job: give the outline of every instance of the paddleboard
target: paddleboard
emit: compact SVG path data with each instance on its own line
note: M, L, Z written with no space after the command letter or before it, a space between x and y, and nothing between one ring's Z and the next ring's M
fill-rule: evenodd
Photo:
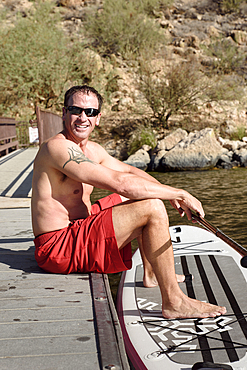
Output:
M247 269L240 265L241 255L234 250L230 246L213 234L197 226L180 225L169 228L173 244L176 274L194 275L193 280L189 279L180 285L183 292L192 298L218 305L226 306L228 312L221 317L201 319L164 319L161 314L161 295L158 287L152 288L145 288L142 283L143 273L143 267L139 249L134 253L132 269L123 273L119 286L117 300L117 308L119 319L123 334L127 354L134 370L173 370L224 369L247 370Z

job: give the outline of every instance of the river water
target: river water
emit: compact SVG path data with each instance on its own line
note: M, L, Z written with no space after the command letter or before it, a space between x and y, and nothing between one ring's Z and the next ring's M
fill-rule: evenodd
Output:
M186 190L196 197L202 202L205 212L205 219L241 245L247 248L247 169L243 168L238 168L230 170L191 171L174 172L168 173L149 173L162 183L167 185ZM168 201L165 201L170 221L170 226L187 224L188 225L194 225L185 217L181 218L177 211L173 209ZM95 188L92 197L92 202L110 193L109 192ZM114 297L119 278L119 273L109 277ZM137 247L134 241L133 250Z

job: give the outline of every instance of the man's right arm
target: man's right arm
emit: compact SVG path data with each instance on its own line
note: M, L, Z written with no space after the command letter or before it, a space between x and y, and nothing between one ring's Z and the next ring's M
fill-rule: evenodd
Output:
M81 183L86 183L95 187L115 192L129 199L137 200L155 198L172 201L176 203L176 208L180 207L184 209L190 219L190 209L197 211L203 218L204 212L200 202L190 194L183 190L174 188L155 181L151 181L145 177L141 177L135 174L126 172L116 171L106 167L86 157L79 147L79 146L68 140L52 140L47 143L47 152L50 161L50 165L63 173L70 178Z

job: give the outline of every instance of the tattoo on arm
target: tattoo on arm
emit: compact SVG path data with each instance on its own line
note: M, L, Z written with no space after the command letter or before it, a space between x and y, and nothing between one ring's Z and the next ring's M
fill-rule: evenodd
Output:
M76 150L78 149L71 147L73 148L68 148L69 160L65 162L65 164L63 166L64 169L65 165L71 161L73 161L79 164L83 162L88 162L96 165L96 162L93 161L88 158L79 150Z

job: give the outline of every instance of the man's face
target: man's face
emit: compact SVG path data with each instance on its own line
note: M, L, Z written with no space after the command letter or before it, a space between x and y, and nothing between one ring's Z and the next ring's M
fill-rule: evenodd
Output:
M65 125L65 130L67 135L76 142L80 142L88 138L91 133L94 129L95 125L99 125L101 113L94 117L88 117L83 110L79 115L74 114L67 109L63 108L63 118ZM68 106L75 106L81 108L94 108L98 109L98 99L94 94L90 93L90 94L77 93L70 97L68 102Z

